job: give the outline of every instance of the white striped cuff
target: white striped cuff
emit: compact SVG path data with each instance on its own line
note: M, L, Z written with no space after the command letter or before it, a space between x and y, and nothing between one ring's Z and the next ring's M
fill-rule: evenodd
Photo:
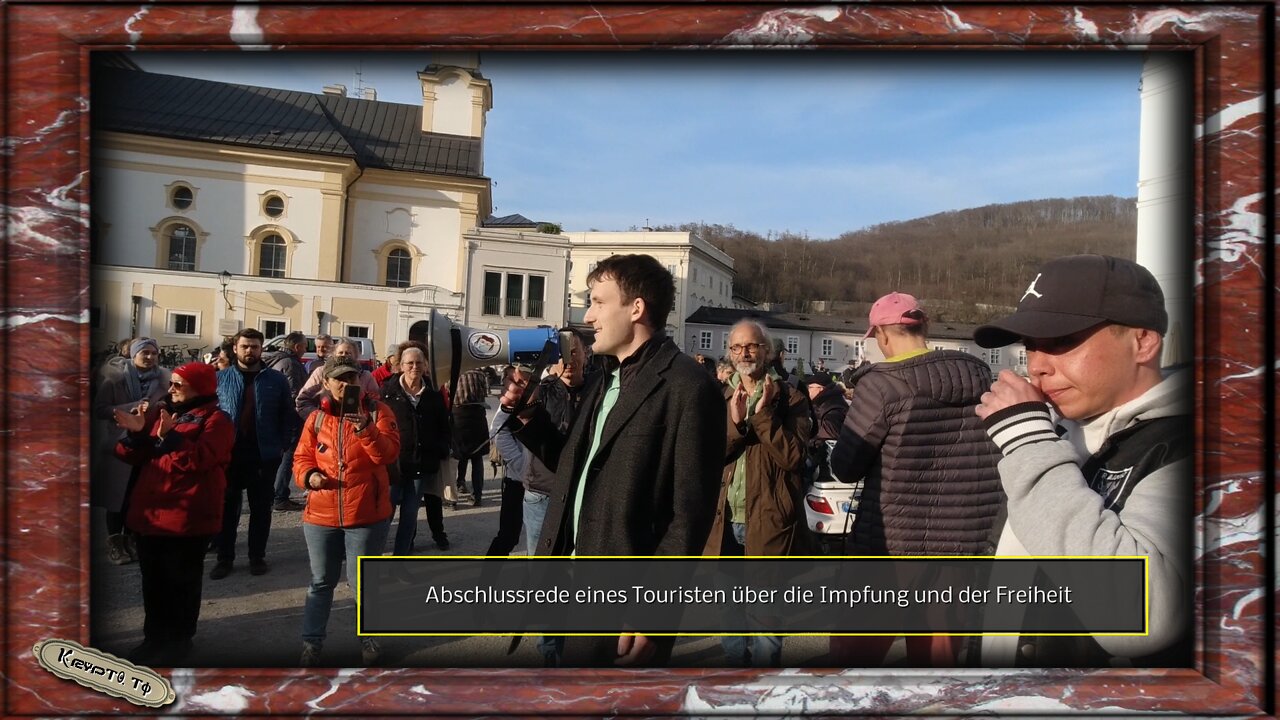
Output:
M1055 441L1059 439L1046 404L1038 402L1025 402L1005 408L987 417L983 422L989 436L1006 456L1020 447L1038 442Z

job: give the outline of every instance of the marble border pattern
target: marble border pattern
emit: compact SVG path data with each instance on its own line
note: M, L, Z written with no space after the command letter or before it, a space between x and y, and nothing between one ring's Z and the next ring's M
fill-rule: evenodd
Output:
M6 351L3 510L4 714L42 716L137 710L59 680L37 667L30 648L49 636L88 642L88 431L89 141L88 66L93 50L222 48L242 50L668 48L748 49L765 48L1133 52L1148 48L1192 53L1196 70L1195 340L1197 395L1197 655L1195 668L1180 670L916 670L648 671L183 669L170 674L179 702L164 712L180 714L468 714L547 713L736 714L1074 714L1149 712L1232 715L1274 713L1275 587L1263 553L1274 548L1274 440L1266 413L1274 396L1274 253L1274 144L1275 12L1269 3L1061 4L697 4L328 4L302 5L10 2L0 5L3 38L5 251L0 258L4 297L0 327ZM78 362L57 362L78 346Z

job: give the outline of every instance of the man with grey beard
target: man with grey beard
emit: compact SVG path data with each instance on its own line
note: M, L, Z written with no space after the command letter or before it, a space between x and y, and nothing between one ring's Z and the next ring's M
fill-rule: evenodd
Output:
M723 389L728 407L726 460L714 524L703 554L726 556L781 556L795 553L798 538L800 510L804 488L802 472L811 426L808 398L783 381L770 364L774 357L767 329L755 320L741 320L731 329L728 341L735 372ZM730 664L742 666L781 667L781 636L725 637L721 640ZM767 626L760 618L752 619L758 626Z

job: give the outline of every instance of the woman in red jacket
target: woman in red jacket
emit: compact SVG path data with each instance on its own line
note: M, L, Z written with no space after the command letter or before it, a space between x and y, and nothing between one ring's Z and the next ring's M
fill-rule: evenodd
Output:
M177 665L190 651L200 611L204 558L209 539L221 529L225 473L235 439L235 429L229 417L218 408L215 370L209 365L193 362L174 369L169 385L169 404L156 403L145 413L114 410L115 421L129 432L116 446L116 455L128 464L142 466L127 505L126 526L136 534L145 613L144 642L129 653L130 661L165 666Z
M322 379L326 395L304 423L294 457L294 477L297 484L309 491L303 517L303 530L309 556L312 578L304 606L301 665L306 667L318 664L332 602L345 554L349 584L357 589L357 558L362 555L380 555L384 549L392 510L387 466L399 458L400 438L393 411L374 396L364 396L359 414L340 415L340 400L347 385L359 383L359 367L354 360L334 355L326 360ZM380 650L373 638L361 638L362 657L366 666L376 662Z

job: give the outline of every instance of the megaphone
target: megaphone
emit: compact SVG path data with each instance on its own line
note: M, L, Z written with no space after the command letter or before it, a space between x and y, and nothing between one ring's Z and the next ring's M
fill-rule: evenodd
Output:
M413 323L409 329L409 339L425 343L428 349L427 363L435 383L448 385L451 395L459 378L465 371L498 364L533 364L541 361L544 366L558 361L560 348L555 328L544 327L498 331L476 329L456 323L433 308L428 319Z

